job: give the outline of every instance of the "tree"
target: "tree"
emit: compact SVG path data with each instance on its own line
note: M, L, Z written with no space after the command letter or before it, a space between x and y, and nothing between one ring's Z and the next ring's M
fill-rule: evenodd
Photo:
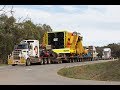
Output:
M28 39L33 39L41 41L39 42L42 43L42 39L45 32L50 31L52 31L51 27L49 25L43 24L44 25L38 24L40 25L35 24L30 20L25 20L22 22L17 22L16 24L16 20L13 16L13 15L9 17L7 15L4 14L0 15L0 42L1 40L0 45L0 61L3 63L7 63L7 57L12 51L14 47L14 45L18 44L21 40Z

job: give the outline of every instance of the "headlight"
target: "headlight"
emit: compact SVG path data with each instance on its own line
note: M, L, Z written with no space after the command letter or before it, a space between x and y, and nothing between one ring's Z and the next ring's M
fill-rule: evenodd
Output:
M27 51L22 51L25 52Z

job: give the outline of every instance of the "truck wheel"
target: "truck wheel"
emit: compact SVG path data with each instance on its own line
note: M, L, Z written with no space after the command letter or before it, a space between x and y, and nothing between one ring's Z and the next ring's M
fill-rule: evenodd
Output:
M72 60L73 64L75 62L73 58Z
M47 64L51 64L51 60L49 59L48 58Z
M70 64L72 62L70 58L69 61Z
M30 59L27 59L26 62L26 66L30 66L31 64Z
M44 60L44 64L47 64L47 60L45 58Z
M40 63L42 66L44 62L43 63L43 58Z
M60 65L62 62L62 60L59 60Z
M77 59L74 59L74 62L77 62Z
M15 66L17 64L12 64L12 66Z

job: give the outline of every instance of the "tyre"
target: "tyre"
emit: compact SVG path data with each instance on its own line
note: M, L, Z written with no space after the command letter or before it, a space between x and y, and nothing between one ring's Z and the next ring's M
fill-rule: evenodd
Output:
M27 59L26 62L26 66L30 66L31 64L30 59Z
M42 66L44 63L43 58L40 63Z
M77 62L77 59L75 57L74 62Z
M47 59L45 57L44 62L44 64L47 64Z
M47 61L47 64L51 64L51 60L49 58Z
M69 63L73 62L71 61L73 60L69 59Z
M12 66L15 66L17 64L12 64Z
M73 58L72 60L73 64L75 62Z
M77 62L80 62L78 57Z
M59 60L60 65L62 62L62 60Z
M81 62L81 59L79 57L79 62Z

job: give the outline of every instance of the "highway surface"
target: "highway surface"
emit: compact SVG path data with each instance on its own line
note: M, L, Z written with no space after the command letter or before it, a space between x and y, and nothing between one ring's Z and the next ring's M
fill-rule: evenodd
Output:
M14 66L9 65L7 66L0 66L0 85L120 85L120 82L115 81L109 82L111 81L100 81L88 80L84 80L69 78L61 76L57 74L57 71L62 68L67 67L77 66L89 64L105 62L110 61L112 60L100 60L98 61L94 61L80 62L70 63L54 64L40 65L24 66L20 65Z

